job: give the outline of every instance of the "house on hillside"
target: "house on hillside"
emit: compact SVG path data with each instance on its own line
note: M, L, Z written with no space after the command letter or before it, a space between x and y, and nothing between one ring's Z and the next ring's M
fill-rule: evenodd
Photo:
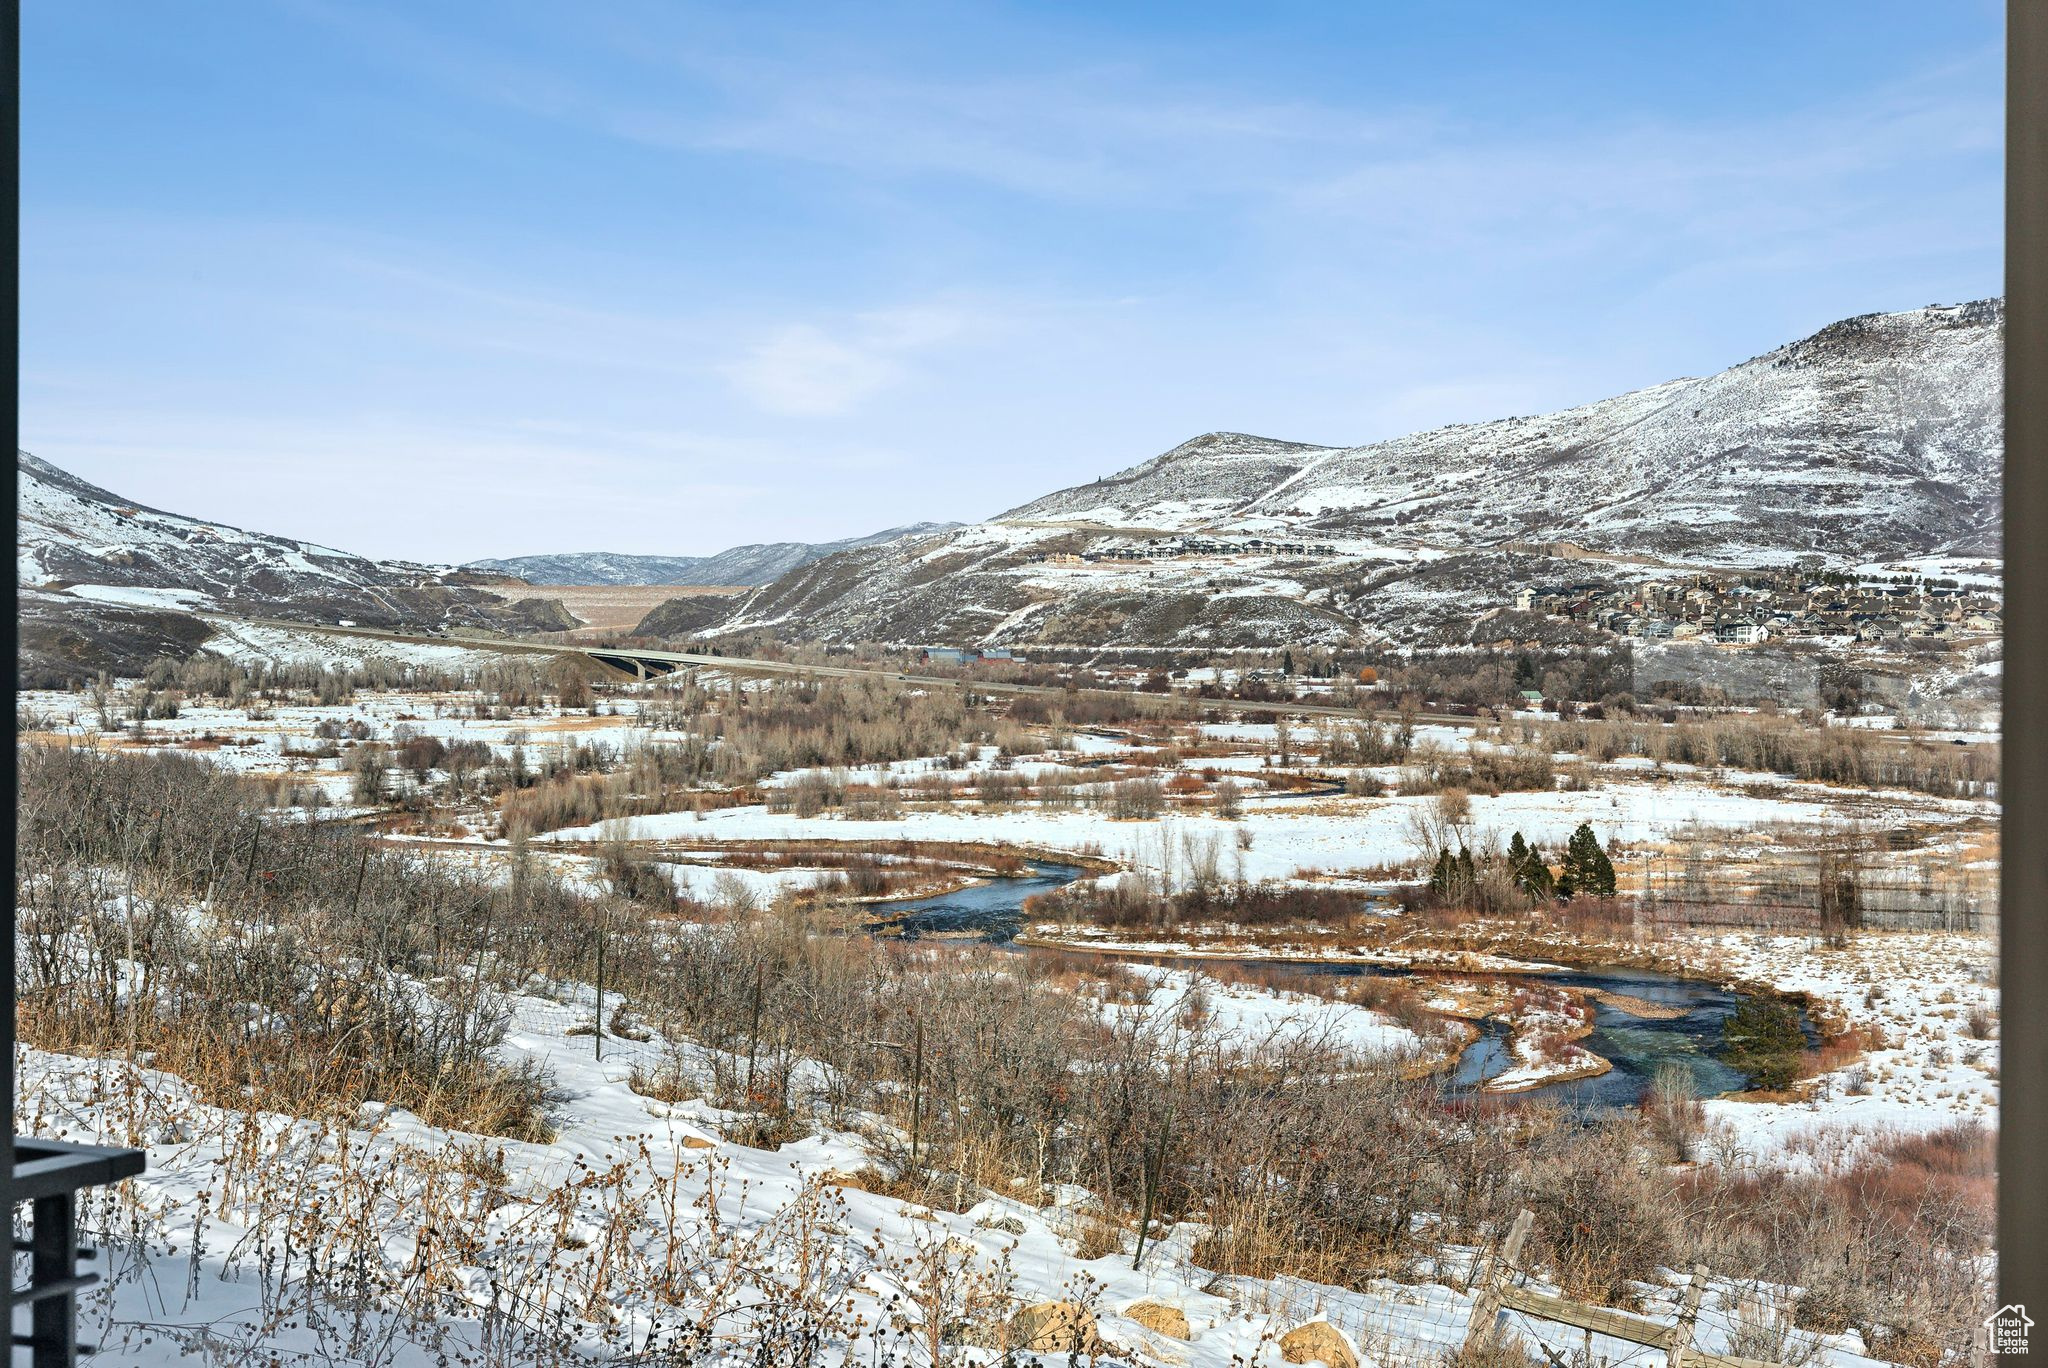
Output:
M1768 639L1769 631L1765 625L1749 618L1723 618L1713 624L1713 638L1717 644L1756 644Z

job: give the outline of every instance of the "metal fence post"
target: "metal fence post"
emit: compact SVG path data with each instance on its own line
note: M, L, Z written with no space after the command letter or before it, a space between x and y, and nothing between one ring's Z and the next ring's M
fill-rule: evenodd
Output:
M76 1363L76 1293L68 1285L76 1278L76 1218L74 1194L68 1192L36 1199L32 1208L31 1287L50 1290L31 1305L31 1368L72 1368Z

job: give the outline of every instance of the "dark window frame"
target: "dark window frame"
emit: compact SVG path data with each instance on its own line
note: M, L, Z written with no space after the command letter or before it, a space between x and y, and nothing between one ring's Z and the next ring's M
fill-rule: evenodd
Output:
M2048 0L2008 0L2007 21L2005 276L2006 280L2004 548L2006 612L2002 710L2001 839L2001 1070L1998 1238L2000 1305L2022 1304L2048 1316L2048 1065L2048 820L2048 733L2034 727L2029 705L2040 698L2042 670L2048 666L2048 545L2029 534L2048 525Z

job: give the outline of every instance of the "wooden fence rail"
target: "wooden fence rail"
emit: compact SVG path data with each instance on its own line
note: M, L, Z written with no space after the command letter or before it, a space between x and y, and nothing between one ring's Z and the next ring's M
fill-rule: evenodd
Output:
M1693 1340L1699 1307L1708 1280L1705 1268L1695 1266L1689 1278L1676 1321L1667 1324L1639 1315L1527 1289L1514 1284L1523 1245L1533 1222L1533 1213L1524 1209L1516 1218L1502 1246L1479 1281L1480 1290L1468 1322L1465 1349L1469 1355L1488 1347L1498 1334L1502 1315L1511 1311L1665 1352L1669 1368L1781 1368L1774 1363L1706 1351L1694 1346Z

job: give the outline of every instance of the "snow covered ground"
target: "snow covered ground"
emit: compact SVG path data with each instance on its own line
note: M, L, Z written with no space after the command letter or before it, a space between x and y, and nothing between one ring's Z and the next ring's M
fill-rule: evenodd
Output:
M1412 864L1417 858L1414 818L1434 810L1436 799L1427 796L1316 800L1287 799L1248 805L1241 821L1183 811L1148 820L1106 821L1100 812L1041 808L1028 804L997 812L940 809L908 812L897 820L854 820L831 812L807 819L754 807L731 808L703 814L669 813L589 824L551 832L548 839L798 839L806 836L853 840L1006 841L1022 845L1098 854L1168 880L1186 869L1190 844L1216 852L1224 874L1260 880L1375 871ZM1668 841L1702 828L1744 833L1784 825L1825 823L1840 811L1828 795L1757 796L1692 779L1660 783L1617 782L1589 791L1518 792L1471 796L1469 825L1476 841L1491 833L1503 846L1511 832L1553 847L1562 844L1581 821L1591 823L1601 840L1631 844ZM1894 818L1957 822L1991 811L1986 805L1930 800L1902 794L1873 808Z
M215 632L203 649L237 662L304 663L332 669L359 669L375 659L454 671L476 671L503 660L503 653L448 644L442 645L241 622L227 618L207 618Z
M152 1154L133 1209L149 1244L114 1256L115 1286L87 1303L113 1364L232 1361L234 1344L277 1344L289 1366L371 1357L394 1368L421 1368L500 1336L514 1295L565 1307L563 1341L588 1352L638 1351L674 1315L671 1258L680 1249L698 1288L729 1286L721 1347L740 1357L787 1270L810 1258L820 1285L850 1300L871 1335L940 1279L1001 1290L1008 1306L1063 1297L1090 1305L1105 1339L1137 1361L1205 1368L1278 1362L1277 1336L1308 1318L1326 1316L1380 1365L1410 1365L1461 1342L1471 1304L1458 1252L1418 1283L1375 1281L1358 1290L1213 1275L1192 1259L1200 1231L1185 1227L1156 1242L1134 1272L1131 1251L1082 1259L1083 1194L988 1194L961 1213L928 1210L836 1184L873 1163L872 1139L836 1130L765 1150L735 1140L740 1118L702 1101L666 1102L633 1090L631 1074L660 1057L667 1042L607 1037L604 1062L591 1060L588 1004L520 999L503 1054L547 1063L562 1083L562 1131L547 1145L440 1132L405 1112L372 1107L345 1128L206 1107L176 1079L150 1074L143 1116L126 1117L118 1065L23 1051L24 1118L49 1134L142 1141ZM1821 1075L1806 1101L1708 1103L1711 1154L1731 1162L1808 1163L1841 1143L1996 1115L1998 1065L1990 940L1971 936L1860 936L1838 951L1798 938L1716 937L1701 950L1719 972L1810 995L1830 1021L1865 1031L1866 1056ZM1416 859L1415 820L1437 808L1435 797L1281 796L1251 795L1238 822L1192 808L1137 821L1026 802L999 809L913 808L897 819L800 818L752 806L588 824L550 833L549 840L950 840L1097 853L1170 885L1206 861L1228 879L1377 878ZM1990 815L1994 805L1804 784L1745 785L1713 773L1622 765L1600 772L1592 789L1471 796L1467 830L1557 846L1584 820L1605 840L1651 844L1710 830L1755 836L1843 819L1940 827ZM447 741L484 740L496 755L600 742L620 752L645 738L632 696L607 699L603 716L547 709L478 719L472 695L363 693L346 705L189 706L147 726L148 740L245 773L302 773L347 801L340 760L294 756L324 723L360 723L384 741L402 726ZM1412 1031L1361 1007L1175 969L1133 969L1143 1000L1103 996L1104 1023L1194 1014L1241 1043L1309 1034L1360 1053L1405 1056L1424 1044ZM410 1301L446 1337L438 1346L386 1310L348 1317L303 1301L304 1259L345 1255L377 1285L381 1305ZM739 889L760 903L828 876L825 871L728 869L706 863L662 866L683 892L728 902ZM1278 735L1269 723L1208 730L1239 755L1189 759L1185 768L1259 768ZM86 699L43 693L20 701L58 732L85 737L99 730ZM1700 1343L1725 1348L1745 1285L1717 1282L1706 1300ZM1193 1338L1169 1340L1124 1313L1141 1300L1163 1301L1186 1314ZM1073 745L1091 758L1136 758L1131 738L1083 733ZM935 772L929 756L842 776L902 780ZM1820 1359L1853 1368L1865 1346L1848 1335L1823 1345ZM1678 1294L1665 1285L1643 1289L1646 1310L1669 1318ZM1600 1353L1650 1364L1658 1356L1603 1340ZM1076 755L1014 760L1026 778ZM1445 748L1474 745L1470 728L1438 728ZM985 774L1000 762L986 749L955 774ZM465 847L488 863L503 849L476 840ZM1525 1322L1531 1343L1558 1331ZM281 1194L317 1194L316 1209Z
M1815 1078L1808 1101L1789 1103L1718 1101L1705 1104L1722 1150L1728 1158L1797 1162L1800 1155L1852 1146L1881 1132L1918 1132L1963 1122L1997 1123L1999 1056L1995 939L1987 936L1925 933L1863 933L1836 948L1803 936L1728 936L1715 939L1708 949L1732 975L1809 997L1818 1016L1860 1033L1864 1054Z
M701 1100L664 1102L632 1088L635 1043L611 1037L603 1063L567 1027L589 1012L545 999L519 999L503 1055L545 1062L561 1085L561 1131L546 1145L442 1131L401 1110L370 1104L346 1127L205 1106L178 1078L144 1069L131 1091L120 1063L19 1050L23 1119L39 1133L145 1145L151 1162L118 1215L130 1238L106 1242L109 1284L82 1297L82 1329L109 1366L236 1362L260 1345L262 1362L293 1366L356 1361L415 1368L455 1361L552 1362L555 1351L629 1355L703 1324L711 1331L697 1364L752 1363L779 1324L773 1308L809 1305L827 1342L875 1345L897 1328L913 1342L927 1313L958 1314L975 1303L998 1324L1019 1307L1064 1300L1085 1308L1117 1361L1199 1368L1279 1364L1278 1339L1301 1322L1323 1318L1378 1364L1422 1366L1462 1342L1472 1307L1470 1250L1451 1250L1432 1281L1374 1280L1356 1291L1287 1279L1218 1278L1190 1258L1203 1230L1182 1225L1153 1242L1134 1269L1132 1248L1084 1259L1077 1243L1090 1203L1071 1189L1034 1202L988 1192L956 1214L861 1191L857 1176L873 1162L868 1141L853 1131L825 1131L766 1150L727 1137L740 1118ZM1741 1301L1783 1290L1717 1279L1705 1299L1696 1343L1726 1351ZM1265 993L1209 993L1212 1009L1257 1032L1296 1009ZM1185 1316L1189 1338L1167 1337L1130 1315L1145 1303L1163 1303ZM1850 1333L1817 1340L1818 1362L1850 1368L1869 1362ZM1647 1314L1669 1321L1679 1294L1672 1282L1642 1287ZM1509 1325L1533 1341L1559 1341L1559 1327L1510 1315ZM1660 1356L1602 1338L1596 1350L1650 1365ZM967 1344L953 1350L959 1364L995 1363L998 1353ZM1154 991L1179 992L1188 982L1179 971L1158 977ZM376 1291L369 1303L347 1307L349 1287ZM1021 1359L1064 1364L1064 1352Z
M186 702L175 717L150 719L138 733L119 715L103 727L86 696L56 691L24 691L17 694L18 708L52 734L142 749L177 749L234 772L264 775L294 774L321 786L335 803L344 800L349 782L339 755L313 755L323 740L320 728L364 727L362 739L390 742L400 731L445 742L478 741L503 758L519 747L536 765L550 750L565 751L580 745L603 745L617 755L650 734L636 717L639 700L629 697L607 699L599 716L550 708L524 709L504 718L475 716L475 693L414 691L386 692L363 690L345 704L255 702L246 707ZM419 646L422 653L458 649Z
M726 841L957 841L1099 855L1170 888L1208 870L1225 879L1378 883L1417 859L1417 822L1436 810L1435 797L1292 795L1249 782L1240 820L1226 820L1205 807L1171 807L1157 819L1115 820L1088 808L1050 808L1028 801L988 810L978 805L908 806L900 818L856 821L833 809L810 819L755 806L650 815L559 829L542 840L684 840L696 847ZM1962 827L1997 812L1993 803L1770 780L1765 776L1623 760L1603 769L1589 789L1471 795L1463 830L1478 845L1516 833L1554 850L1584 821L1605 841L1653 848L1714 833L1763 850L1784 830L1822 828L1849 818L1864 826ZM1752 953L1733 940L1721 948L1739 973L1839 999L1843 1017L1899 1038L1895 1047L1874 1050L1864 1070L1822 1080L1828 1107L1876 1123L1901 1107L1921 1119L1988 1113L1995 1105L1996 1042L1941 1038L1978 998L1996 993L1950 971L1950 961L1985 958L1987 943L1964 939L1939 955L1901 955L1885 937L1856 941L1858 958L1795 942ZM617 756L648 740L634 693L604 699L602 716L544 708L478 718L473 693L363 692L346 704L185 705L178 717L149 721L142 744L173 748L241 773L293 776L320 787L333 810L352 802L343 757L310 755L323 725L365 727L370 738L389 741L402 729L448 741L481 740L500 758L520 747L536 765L548 752L598 744ZM905 782L942 774L960 783L1004 766L1023 779L1038 777L1079 758L1157 759L1148 741L1128 735L1077 733L1070 752L1004 761L984 747L963 765L929 756L835 773L852 783ZM682 893L712 901L738 893L760 904L831 878L825 870L721 868L714 851L663 868ZM1259 778L1278 733L1271 722L1206 726L1205 739L1239 753L1187 759L1183 767ZM24 693L20 705L57 733L91 737L100 727L88 699L72 694ZM1816 1105L1716 1104L1716 1111L1759 1141L1808 1124ZM1873 982L1901 993L1954 994L1902 1022L1900 1001L1866 1007L1860 997ZM1477 745L1471 728L1433 727L1425 739L1448 748ZM788 785L801 771L772 776L764 787ZM1399 767L1378 767L1374 777L1393 782ZM117 745L138 744L117 722ZM1092 783L1094 772L1079 768L1069 775Z
M1173 1020L1187 1013L1227 1045L1246 1049L1268 1041L1301 1040L1365 1055L1407 1057L1421 1054L1424 1042L1417 1034L1377 1012L1310 994L1221 981L1200 969L1133 965L1128 971L1147 986L1143 1002L1134 1004L1111 1001L1104 1003L1105 1016L1112 1021L1138 1014Z
M88 584L70 585L66 591L76 597L92 601L129 606L183 610L213 606L211 599L199 591L186 589Z

